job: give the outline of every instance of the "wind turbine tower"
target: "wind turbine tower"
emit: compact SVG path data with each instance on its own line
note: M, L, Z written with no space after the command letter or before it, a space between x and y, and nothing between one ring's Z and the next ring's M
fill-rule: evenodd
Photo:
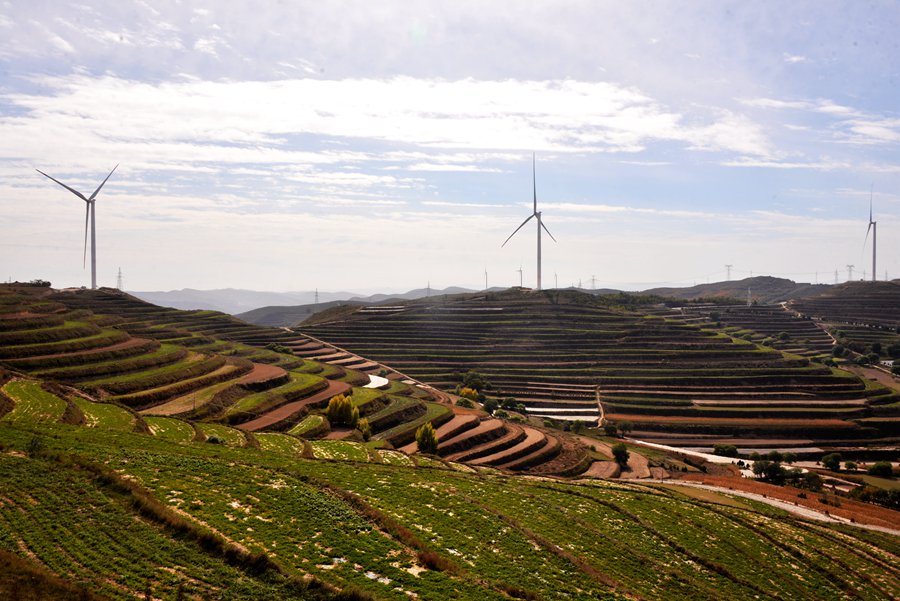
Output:
M866 242L868 237L869 231L871 231L873 239L872 258L872 280L873 282L877 280L876 264L877 238L877 223L873 219L873 208L872 204L873 186L870 192L870 214L866 237Z
M97 195L118 166L117 164L90 197L86 197L81 193L41 171L36 169L41 174L68 190L86 202L85 235L84 255L83 264L86 264L88 229L88 224L90 220L91 248L91 289L97 289L96 268L96 238L95 215L95 203Z
M521 266L520 267L518 270L515 270L519 273L520 277L520 288L523 287L523 270Z
M727 274L727 278L726 281L730 281L731 279L731 272L733 265L729 264L726 264L725 266Z
M123 291L123 279L121 267L119 267L118 270L117 280L117 284L116 288L121 291L122 289Z
M853 273L854 265L847 264L849 265L846 266L848 270L848 281L852 281L853 279Z
M537 217L537 290L541 290L541 250L542 228L556 243L556 240L542 222L541 212L537 210L536 185L535 162L535 157L533 153L533 212L506 240L501 246L501 248L523 227L533 218ZM520 281L521 279L521 271L520 273Z

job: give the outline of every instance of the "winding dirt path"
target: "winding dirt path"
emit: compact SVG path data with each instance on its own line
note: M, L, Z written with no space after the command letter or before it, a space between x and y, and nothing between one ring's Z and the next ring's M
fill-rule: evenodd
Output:
M351 387L349 383L329 379L327 388L309 397L285 404L255 419L236 426L244 431L257 431L273 425L290 417L307 405L315 404L326 401L332 397L348 391Z

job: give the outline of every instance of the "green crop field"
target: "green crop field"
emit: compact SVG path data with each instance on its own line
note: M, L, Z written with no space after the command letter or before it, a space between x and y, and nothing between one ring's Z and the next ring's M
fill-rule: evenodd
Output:
M39 383L32 381L14 380L4 385L1 391L15 402L13 409L2 418L11 421L58 421L62 416L66 408L66 401L42 389Z
M72 400L85 416L85 425L89 427L95 427L113 430L130 431L134 429L136 418L130 411L110 403L97 403L77 396Z
M893 599L900 595L900 540L898 536L803 521L766 505L745 499L691 497L670 488L598 481L580 482L516 477L500 474L399 465L389 460L369 464L301 459L302 441L280 434L259 435L259 450L196 442L175 444L162 437L36 422L27 429L8 423L0 424L0 437L7 450L24 450L37 434L46 449L34 456L0 454L4 486L0 515L0 549L40 561L55 573L116 599L142 598L148 588L156 599L174 599L180 586L183 593L211 599L272 598L287 594L287 578L315 578L341 588L353 588L379 599L481 599L528 598L611 599ZM133 492L112 486L104 469L120 475L199 528L208 528L236 546L277 561L281 574L256 575L244 564L229 565L215 550L179 534L153 515L134 520ZM320 441L333 449L365 446L337 441ZM71 460L94 462L100 467L85 470ZM89 506L89 529L79 535ZM286 439L300 444L284 454ZM293 593L295 599L313 593Z
M144 419L152 434L161 438L175 442L189 442L193 440L195 436L194 429L190 423L167 417L149 416Z

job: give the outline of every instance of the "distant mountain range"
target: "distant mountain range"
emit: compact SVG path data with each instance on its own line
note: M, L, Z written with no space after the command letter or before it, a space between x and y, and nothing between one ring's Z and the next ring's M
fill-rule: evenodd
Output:
M206 309L237 315L261 308L276 307L291 309L307 305L315 306L316 291L288 292L267 292L229 288L225 289L206 290L186 289L167 291L129 291L129 293L145 301L161 306L185 310ZM441 290L423 288L400 294L375 294L368 297L349 292L318 292L319 310L335 301L356 301L367 304L379 303L392 298L407 300L424 297L430 295L455 294L474 291L469 289L457 287L451 287Z
M441 290L422 288L398 294L377 294L362 296L348 292L319 292L317 304L315 291L293 292L265 292L237 289L199 290L189 289L149 292L130 292L136 297L155 304L180 309L211 309L231 314L251 323L269 326L287 326L297 324L317 312L343 304L371 305L394 301L412 300L429 296L448 295L477 292L463 287L449 287ZM759 276L740 280L711 283L682 288L653 288L642 293L678 299L716 298L731 297L742 300L746 299L749 289L751 298L761 303L773 303L819 295L831 287L825 284L798 283L788 279L765 276ZM615 294L621 292L613 289L583 290L593 294Z
M715 298L730 297L742 300L746 299L749 293L752 299L760 303L769 304L819 295L829 289L830 285L822 284L798 283L788 279L766 276L757 276L740 280L711 283L682 288L655 288L644 291L645 294L652 294L672 298L688 300L702 298Z

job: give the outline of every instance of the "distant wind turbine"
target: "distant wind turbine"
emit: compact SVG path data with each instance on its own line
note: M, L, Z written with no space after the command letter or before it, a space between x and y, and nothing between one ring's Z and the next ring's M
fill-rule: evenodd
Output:
M542 222L541 212L537 210L536 185L535 164L535 158L533 153L533 212L506 240L501 246L501 248L523 227L533 218L537 217L537 290L541 290L541 245L542 227L555 243L556 240Z
M871 231L873 239L872 260L872 280L873 282L877 280L876 264L877 238L877 222L873 221L873 191L874 185L870 190L870 213L869 220L864 246L867 241L869 231Z
M95 205L96 197L109 178L118 167L118 163L93 193L90 197L86 198L83 194L41 171L36 168L36 171L68 190L86 202L85 235L83 265L86 265L87 244L88 230L88 223L90 220L92 266L91 271L91 289L97 289L96 272L96 248Z

